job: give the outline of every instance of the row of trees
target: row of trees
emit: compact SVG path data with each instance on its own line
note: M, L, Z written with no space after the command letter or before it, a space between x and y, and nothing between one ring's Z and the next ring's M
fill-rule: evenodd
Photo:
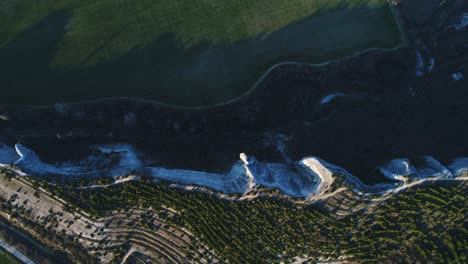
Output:
M60 195L75 206L98 216L104 215L114 210L125 210L131 207L152 208L156 210L163 208L173 208L178 212L168 217L161 215L169 225L187 228L220 257L234 263L263 263L292 260L295 256L306 256L312 259L324 258L337 259L341 256L346 259L372 263L384 260L402 261L443 262L466 263L467 232L465 228L467 211L466 196L467 187L447 183L443 187L440 183L409 190L383 202L371 211L361 210L344 217L339 217L329 208L315 206L301 207L282 199L259 198L252 201L231 201L219 199L210 194L173 189L164 183L152 184L137 182L130 182L122 185L99 189L77 190L61 188ZM353 201L349 201L351 207L356 206Z

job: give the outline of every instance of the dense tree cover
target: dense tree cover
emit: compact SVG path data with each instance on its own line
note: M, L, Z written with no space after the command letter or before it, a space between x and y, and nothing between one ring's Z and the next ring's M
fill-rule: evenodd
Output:
M75 190L55 187L54 191L60 196L73 203L76 208L85 210L97 217L102 216L114 210L136 207L151 208L157 210L162 207L175 209L178 213L171 216L159 215L173 225L186 227L222 258L234 263L259 263L290 260L297 256L315 259L322 258L356 260L365 263L372 263L384 261L399 262L443 262L466 263L467 245L467 220L466 184L454 183L435 183L410 189L393 197L376 201L356 212L345 216L340 216L320 205L300 206L284 199L260 198L250 201L233 201L220 199L210 194L198 192L191 192L170 188L165 183L151 184L140 182L133 182L117 186L99 189Z

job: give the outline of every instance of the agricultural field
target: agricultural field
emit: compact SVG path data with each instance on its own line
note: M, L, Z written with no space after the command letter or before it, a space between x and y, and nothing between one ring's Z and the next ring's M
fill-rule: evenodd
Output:
M290 201L281 199L261 198L250 201L235 201L221 200L212 195L201 193L189 193L169 188L165 184L149 185L142 183L131 183L98 190L87 190L53 189L57 194L67 201L74 201L73 207L88 212L98 218L108 215L115 215L115 210L128 211L130 205L157 210L171 208L171 214L159 213L167 224L190 230L204 244L211 248L220 259L235 263L269 263L289 260L299 257L314 262L320 259L356 261L363 263L377 263L390 260L394 262L409 261L465 263L466 259L466 213L466 182L456 183L435 183L412 188L398 195L384 199L369 200L347 191L321 203L299 206ZM197 262L199 257L189 254Z
M386 0L313 0L309 1L297 0L286 1L274 0L200 0L196 1L180 0L163 0L115 1L111 0L17 1L0 1L0 81L1 103L18 104L49 104L59 102L72 102L109 97L125 96L153 100L180 106L206 106L223 103L235 99L250 90L263 73L275 63L289 61L320 63L354 53L369 48L393 48L400 42L400 33L390 8Z
M466 227L467 203L466 199L467 185L465 180L441 181L429 182L414 186L396 194L368 196L357 194L340 184L329 198L313 203L304 203L299 200L268 196L239 200L235 197L221 198L210 192L196 192L175 188L165 182L153 183L147 179L100 188L75 189L61 185L50 185L39 179L0 175L0 215L8 217L11 224L26 223L21 226L30 233L41 234L35 237L52 249L67 248L71 250L67 255L70 259L82 259L89 263L138 263L148 258L166 263L179 263L185 261L197 263L257 263L288 262L301 259L311 262L324 261L346 261L364 263L401 262L466 263L467 232Z

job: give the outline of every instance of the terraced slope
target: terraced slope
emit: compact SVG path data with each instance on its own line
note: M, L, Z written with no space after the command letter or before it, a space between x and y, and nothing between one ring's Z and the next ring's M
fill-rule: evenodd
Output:
M173 225L172 220L178 212L170 208L139 209L119 210L113 211L100 218L92 218L78 210L73 210L65 201L38 189L38 185L31 185L21 180L13 179L7 180L4 175L0 174L0 180L3 184L0 188L0 216L7 217L11 221L18 221L23 228L32 222L36 223L28 227L34 235L44 233L48 235L34 238L41 240L45 239L46 244L69 243L73 241L78 242L80 248L84 251L99 257L100 263L107 263L115 259L119 260L125 252L143 251L152 258L171 263L182 263L186 258L195 259L199 262L217 261L217 257L195 238L192 233L180 226ZM70 244L66 246L62 244L62 248L69 248ZM94 263L88 259L85 263ZM73 260L79 260L74 255Z
M356 261L360 263L403 262L466 263L467 228L467 179L428 182L414 186L396 194L378 195L358 195L341 185L337 185L329 197L311 204L298 200L267 196L243 200L226 197L222 199L210 193L192 192L172 188L165 183L131 182L102 188L76 189L49 185L44 182L30 179L34 184L27 183L24 178L6 178L2 176L0 214L29 226L33 233L46 231L47 237L63 236L68 243L74 241L85 250L105 263L133 258L133 253L142 254L147 258L161 260L167 263L178 263L185 259L194 262L266 263L304 259L312 261ZM56 244L63 240L54 239Z
M62 194L66 200L77 201L77 207L98 214L105 214L111 210L137 204L157 208L168 205L178 212L168 219L170 224L187 228L206 245L213 249L220 258L235 263L261 263L292 259L299 257L316 261L320 259L358 261L362 263L375 263L389 260L397 262L405 261L442 262L464 263L466 259L467 233L466 229L467 205L466 200L467 186L465 181L431 183L409 189L395 196L381 197L362 197L347 191L342 191L324 201L310 205L298 205L283 199L259 198L249 201L231 201L218 199L213 196L201 193L189 193L171 189L162 184L154 186L138 183L130 183L101 190L91 190L81 191L65 190Z
M150 99L172 104L190 106L211 105L232 100L249 90L260 75L276 62L290 60L321 62L371 47L395 47L399 40L399 33L386 0L334 0L330 1L314 0L310 1L294 0L289 1L271 0L225 0L215 1L161 0L115 1L111 0L83 1L76 0L12 1L0 1L0 84L2 95L0 103L46 104L58 101L79 101L104 97L129 96Z

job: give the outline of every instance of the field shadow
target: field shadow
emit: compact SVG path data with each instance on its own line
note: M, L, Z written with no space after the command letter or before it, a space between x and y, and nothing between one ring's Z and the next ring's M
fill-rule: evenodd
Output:
M46 87L55 83L60 74L53 72L50 68L50 64L57 50L57 46L65 33L65 27L70 18L70 13L65 11L60 11L52 14L25 30L0 50L0 85L3 99L1 103L13 103L17 102L28 103L33 103L32 98L37 97L39 101L40 98L50 96L41 93L47 91Z
M361 4L354 6L339 6L332 10L324 9L309 17L266 35L262 35L250 40L239 41L230 45L214 45L208 42L200 42L188 48L182 46L173 34L166 34L158 37L146 46L130 50L126 53L92 65L66 66L50 66L69 20L70 14L63 12L53 14L28 29L0 51L0 68L4 68L0 74L0 85L4 94L0 103L41 105L59 102L72 102L111 97L133 97L158 101L175 105L192 106L208 106L225 102L235 99L249 91L269 67L279 62L292 61L318 63L353 53L368 47L380 47L394 46L392 32L375 28L372 24L383 23L382 14L388 11L383 7L371 7ZM105 46L101 46L82 59L84 63L103 50ZM329 27L332 23L340 26Z

